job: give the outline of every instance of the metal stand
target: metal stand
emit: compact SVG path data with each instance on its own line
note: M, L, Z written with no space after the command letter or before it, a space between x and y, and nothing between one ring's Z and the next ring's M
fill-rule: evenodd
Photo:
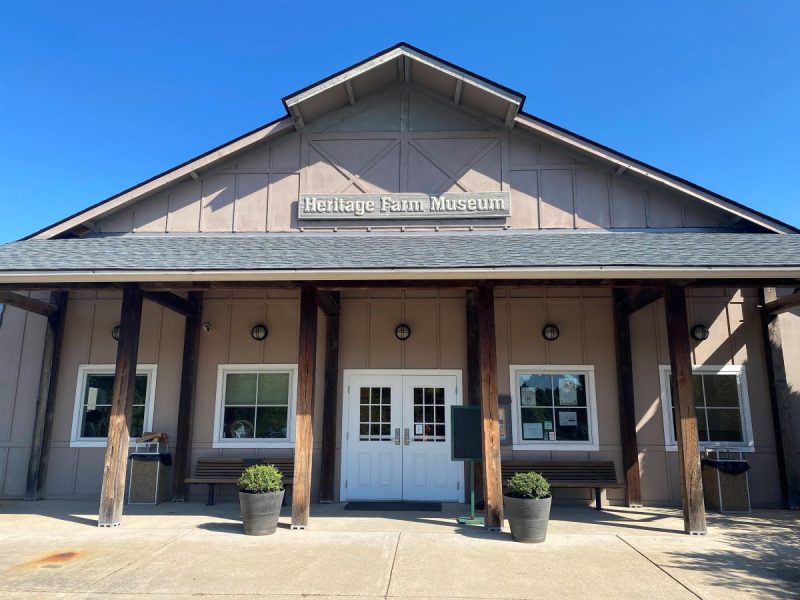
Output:
M473 525L484 525L484 516L476 516L475 511L475 482L474 467L475 461L470 460L469 482L470 488L470 516L462 516L457 518L457 522L460 524Z

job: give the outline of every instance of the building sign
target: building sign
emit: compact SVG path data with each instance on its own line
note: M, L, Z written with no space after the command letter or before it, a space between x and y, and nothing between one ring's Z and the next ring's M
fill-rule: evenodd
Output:
M510 196L508 192L447 193L438 195L414 193L334 195L321 195L301 194L299 198L298 219L317 220L346 220L361 219L365 220L388 219L453 219L476 218L505 218L510 216Z

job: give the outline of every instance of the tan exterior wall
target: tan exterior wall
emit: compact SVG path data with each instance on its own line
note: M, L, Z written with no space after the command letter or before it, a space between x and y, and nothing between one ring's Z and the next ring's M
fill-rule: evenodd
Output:
M300 230L296 208L299 193L344 194L395 192L443 193L450 191L511 191L512 215L507 223L495 220L383 221L379 223L321 222L302 224L305 231L329 230L333 227L364 230L370 224L375 232L407 227L415 230L462 229L473 226L493 228L507 226L520 229L579 229L737 227L726 213L700 205L698 201L656 188L627 174L617 174L612 168L527 132L503 130L452 106L444 106L421 92L413 93L393 89L329 115L310 125L303 134L293 133L251 149L193 180L189 179L96 222L97 233L279 232Z
M596 288L497 289L496 314L499 394L510 394L509 364L594 365L598 414L599 450L588 452L537 452L503 449L504 458L614 460L621 478L615 359L610 291ZM466 378L466 342L463 290L383 290L343 292L340 347L340 369L458 369ZM206 295L203 321L211 324L211 331L202 335L191 463L201 456L278 456L290 454L290 449L213 449L212 438L218 364L297 363L298 294L291 290L244 290L235 292L211 292ZM771 416L755 290L706 290L693 292L689 300L690 323L706 323L712 336L694 346L694 365L745 365L756 450L746 456L751 463L751 492L754 505L775 506L780 500ZM99 492L104 448L69 448L78 365L114 363L116 347L110 331L119 321L120 297L115 293L74 292L70 297L61 370L58 382L52 448L46 488L47 497L95 497ZM3 497L21 497L24 489L44 330L44 318L7 308L0 331L3 359L0 363L0 480ZM636 312L632 321L636 411L644 502L652 504L679 504L677 453L665 448L659 367L669 363L662 301ZM154 430L167 432L174 441L183 334L183 317L145 301L139 362L158 364L154 411ZM325 318L320 314L318 337L314 464L312 498L318 498ZM548 321L557 324L562 334L557 341L546 343L539 332ZM269 336L263 344L252 340L248 332L259 321L269 326ZM394 337L394 327L401 322L409 323L414 334L403 344ZM589 490L559 491L559 498L589 501ZM342 434L337 428L337 495ZM621 500L621 490L609 491L609 499ZM192 495L199 500L206 491L197 486ZM790 378L795 381L796 369L789 368ZM339 399L344 382L340 376Z

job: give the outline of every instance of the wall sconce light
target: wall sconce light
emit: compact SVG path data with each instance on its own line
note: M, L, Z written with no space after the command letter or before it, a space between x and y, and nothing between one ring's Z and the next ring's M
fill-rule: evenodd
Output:
M262 324L258 324L252 328L251 332L251 336L254 340L258 341L262 341L267 338L268 334L268 330L266 326Z
M401 323L396 327L395 331L395 335L399 341L403 341L407 340L411 334L411 328L407 324Z
M557 326L552 324L546 324L542 330L542 335L546 341L554 341L558 339L560 332Z
M698 324L693 326L691 330L691 336L697 341L702 341L708 339L710 334L709 329L706 325Z
M212 327L211 323L207 322L202 323L202 328L203 332L207 334L211 332L212 328Z
M118 324L113 327L111 332L112 338L116 341L118 341L120 337L120 325Z

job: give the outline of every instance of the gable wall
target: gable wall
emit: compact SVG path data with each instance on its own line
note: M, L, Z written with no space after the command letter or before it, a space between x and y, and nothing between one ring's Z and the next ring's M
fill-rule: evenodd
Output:
M311 122L302 134L292 133L249 150L193 180L187 180L95 223L97 233L275 232L305 230L378 227L423 229L509 226L521 229L662 228L733 227L728 215L625 174L617 175L613 169L518 129L511 131L423 90L392 86L387 90ZM463 191L511 191L512 215L508 222L495 220L321 222L297 223L297 200L300 193L343 194L394 192L416 192L436 194Z

